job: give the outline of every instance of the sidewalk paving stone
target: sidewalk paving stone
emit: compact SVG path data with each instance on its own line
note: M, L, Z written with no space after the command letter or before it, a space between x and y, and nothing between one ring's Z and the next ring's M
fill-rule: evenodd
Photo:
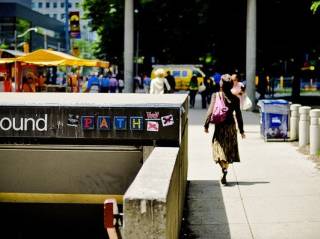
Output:
M190 181L187 199L189 213L188 218L190 230L194 233L194 238L224 238L287 239L312 239L320 238L320 172L313 161L307 160L307 156L299 153L292 143L284 142L265 142L260 135L259 114L248 112L243 113L246 135L246 139L238 138L241 162L233 164L230 168L227 179L231 184L226 187L220 184L221 170L214 162L212 158L211 143L213 131L212 126L208 135L203 132L203 121L206 110L192 109L189 112L189 161L188 180Z

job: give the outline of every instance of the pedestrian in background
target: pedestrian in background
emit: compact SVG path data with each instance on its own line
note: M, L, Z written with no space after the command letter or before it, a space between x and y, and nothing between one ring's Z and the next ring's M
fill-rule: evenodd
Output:
M195 104L195 101L196 95L198 91L198 81L196 76L194 74L191 78L189 85L190 104L190 107L193 108L194 108Z
M81 91L82 93L86 92L86 91L88 84L88 77L87 76L83 76L81 83Z
M116 78L116 76L117 75L113 74L110 79L109 90L110 88L110 93L116 93L117 88L118 86L118 82Z
M121 93L123 92L124 87L124 83L123 76L119 74L117 75L118 85L118 92Z
M40 73L38 79L37 77L36 87L36 91L39 92L44 92L46 89L45 85L46 81L45 75L42 73Z
M95 74L89 77L86 90L85 92L95 93L99 93L100 91L100 82L97 76L98 74L99 73L95 73Z
M36 85L35 80L36 82L35 76L32 72L28 72L24 78L23 76L23 78L22 92L36 92Z
M171 89L167 91L169 92L167 93L173 93L175 92L176 82L175 84L175 79L173 75L171 75L170 71L167 71L167 75L166 78L169 84Z
M161 68L160 68L155 71L155 78L151 81L150 88L150 94L164 94L165 88L166 86L169 91L171 90L170 86L166 78L165 77L165 71Z
M211 97L215 90L215 84L211 77L207 76L205 76L204 80L204 84L206 88L206 101L208 105L209 105L211 101Z
M148 74L144 74L143 81L144 89L146 94L147 92L147 95L150 91L151 78L146 75Z
M238 97L240 101L240 108L243 108L241 107L243 104L243 96L245 91L245 87L243 83L241 81L240 75L237 73L235 73L231 75L231 79L233 82L233 86L231 90L232 94Z
M215 87L214 92L218 92L220 90L220 86L221 74L219 72L215 72L214 76L213 74L213 78L215 85L214 83Z
M4 78L3 85L4 92L12 92L12 82L11 77L6 74L4 74Z
M139 74L135 76L134 77L133 82L134 80L134 85L133 92L136 93L140 93L142 88L143 88L143 84L141 76Z
M228 171L229 164L231 164L234 162L240 162L237 138L237 130L235 120L233 113L235 112L238 127L242 138L246 138L245 137L243 126L243 121L241 112L240 107L240 102L239 98L231 93L231 90L233 86L233 83L230 75L226 74L221 76L220 87L220 92L213 94L212 98L211 103L207 112L204 128L205 133L208 133L208 131L212 113L213 113L217 95L218 93L222 98L228 108L225 120L220 123L215 125L214 135L212 140L213 154L214 161L219 164L222 170L223 175L221 179L221 184L227 185L227 181L226 178Z
M76 74L73 74L71 72L68 76L68 88L67 86L68 92L79 92L78 82L78 78Z
M5 90L4 91L5 87L5 85L4 87L5 83L4 80L5 82L5 77L7 77L0 74L0 92L4 92Z
M108 76L107 75L103 76L104 75L100 75L99 79L100 81L100 92L103 93L108 93L109 91L110 80Z
M207 105L207 94L206 87L204 83L204 81L200 83L198 90L201 95L202 109L206 109Z

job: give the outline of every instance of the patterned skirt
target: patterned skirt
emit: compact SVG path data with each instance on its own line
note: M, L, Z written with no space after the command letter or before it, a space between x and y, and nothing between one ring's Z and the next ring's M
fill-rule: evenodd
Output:
M237 133L236 124L235 123L231 124L223 124L215 125L215 129L212 142L213 144L213 158L217 164L220 161L224 161L230 163L236 162L240 162L240 161L237 138Z

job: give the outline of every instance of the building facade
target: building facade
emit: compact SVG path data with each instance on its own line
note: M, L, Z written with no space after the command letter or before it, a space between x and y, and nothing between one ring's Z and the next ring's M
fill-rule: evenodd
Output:
M41 48L49 48L61 51L65 51L65 47L64 24L57 20L51 18L32 10L28 4L21 5L19 1L13 2L1 0L0 3L0 43L3 49L5 47L11 49L24 50L23 47L24 43L28 43L29 51L32 51ZM33 31L27 31L31 28L37 28L37 32ZM22 37L18 36L25 33Z
M60 21L65 23L65 0L32 0L32 9L43 14ZM84 19L84 12L82 6L82 0L68 0L68 5L69 12L78 11L80 16L81 39L91 42L95 40L96 38L96 33L91 31L88 25L89 21L89 20Z
M0 0L0 3L16 3L26 7L31 8L32 2L32 0Z

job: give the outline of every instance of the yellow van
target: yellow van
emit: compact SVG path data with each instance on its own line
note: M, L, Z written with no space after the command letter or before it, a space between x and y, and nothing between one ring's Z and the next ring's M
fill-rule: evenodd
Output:
M193 75L197 76L199 86L203 81L205 75L200 69L201 65L153 65L153 69L151 73L151 79L155 78L154 71L160 68L165 69L165 73L166 72L170 71L171 75L173 75L175 79L176 85L176 90L188 90L190 80Z

